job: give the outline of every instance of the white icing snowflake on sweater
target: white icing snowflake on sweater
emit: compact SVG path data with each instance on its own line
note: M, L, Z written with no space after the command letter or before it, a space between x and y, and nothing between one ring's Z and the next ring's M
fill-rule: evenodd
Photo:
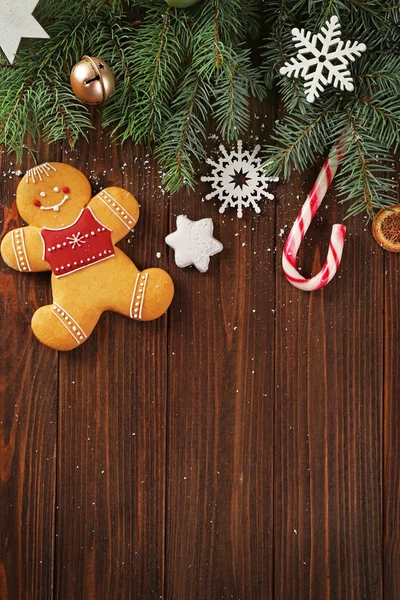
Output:
M293 40L298 42L294 46L299 49L298 54L283 65L280 70L280 74L296 77L302 76L305 80L306 98L311 104L323 92L326 86L332 84L342 90L353 91L354 87L350 71L347 68L349 61L353 61L366 50L366 44L348 41L344 43L341 39L341 26L337 17L333 16L321 29L321 33L316 34L297 28L292 29Z
M72 247L74 250L76 245L78 248L82 245L86 243L85 236L79 232L76 234L72 234L72 237L68 237L65 239L69 240L69 243Z
M238 140L237 151L228 152L222 144L219 147L222 154L217 163L211 159L207 159L207 163L213 166L212 175L201 177L202 182L211 182L213 191L206 195L206 201L217 197L223 203L218 212L223 213L227 207L236 208L238 218L243 217L243 208L252 207L256 213L262 212L258 204L264 197L273 200L274 196L267 191L270 182L279 180L268 178L264 173L261 164L261 159L257 156L261 147L257 145L251 153L242 149L242 141Z

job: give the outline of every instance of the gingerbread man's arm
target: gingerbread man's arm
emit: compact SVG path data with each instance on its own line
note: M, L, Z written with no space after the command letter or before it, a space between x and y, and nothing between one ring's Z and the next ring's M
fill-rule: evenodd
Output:
M111 238L114 244L120 240L135 227L139 217L139 206L137 201L132 194L122 188L116 187L110 187L104 189L91 200L88 206L102 224L112 230Z
M6 264L13 269L23 272L35 271L35 272L51 270L48 262L43 259L43 242L40 233L40 228L32 226L28 226L12 230L6 234L1 243L1 255Z

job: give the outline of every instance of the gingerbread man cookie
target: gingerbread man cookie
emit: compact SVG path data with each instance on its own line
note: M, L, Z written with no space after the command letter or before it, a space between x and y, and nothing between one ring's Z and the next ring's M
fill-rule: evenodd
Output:
M17 188L17 205L19 213L29 225L11 231L2 239L1 254L7 265L22 272L36 271L52 271L53 304L38 309L32 317L32 329L37 338L46 345L57 350L71 350L83 343L92 332L103 312L109 310L120 313L132 319L145 321L156 319L166 311L172 301L174 289L170 276L161 269L153 268L140 272L130 259L115 244L134 228L139 218L139 207L135 198L127 191L118 187L106 188L91 199L91 188L88 179L77 169L62 163L46 163L28 171Z

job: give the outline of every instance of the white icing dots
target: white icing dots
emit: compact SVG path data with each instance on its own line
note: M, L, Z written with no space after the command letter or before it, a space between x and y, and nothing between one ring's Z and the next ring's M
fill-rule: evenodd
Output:
M54 192L58 193L60 190L56 185L53 189Z
M136 319L142 319L142 313L146 287L148 279L148 273L142 275L138 272L136 279L133 293L131 302L130 313L131 318Z
M130 230L136 221L133 216L129 214L123 206L105 190L99 192L98 199L106 205L116 217Z
M83 329L77 322L68 312L55 302L52 307L51 310L57 318L68 331L78 344L83 342L87 336Z
M17 267L19 271L24 271L31 270L26 250L24 238L24 233L22 228L13 231L11 237L13 249Z
M41 191L39 195L44 198L45 196L46 198L46 192L42 191Z

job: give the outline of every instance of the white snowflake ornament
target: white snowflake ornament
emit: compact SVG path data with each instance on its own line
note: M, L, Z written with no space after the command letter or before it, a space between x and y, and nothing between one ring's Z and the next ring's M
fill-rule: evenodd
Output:
M354 91L354 86L350 71L347 68L349 61L353 61L366 50L366 45L357 41L344 43L341 39L341 26L339 20L335 15L321 28L321 33L316 34L297 28L292 29L293 40L297 42L294 47L300 48L296 56L285 63L280 70L280 74L296 77L301 76L305 81L306 97L308 102L312 103L324 90L326 86L333 84L334 88L339 86L342 91Z
M211 218L205 218L194 222L182 214L177 217L177 230L169 235L165 238L166 243L175 250L175 262L178 267L182 268L193 265L201 272L204 273L208 270L210 257L222 251L223 247L222 243L217 240L213 237L213 223Z
M32 14L39 0L0 0L0 47L12 65L22 37L33 38L48 38L49 36L37 21Z
M273 200L274 196L267 191L270 182L279 180L268 178L265 174L261 165L261 159L257 156L260 150L260 145L256 146L252 152L243 150L241 139L237 145L237 151L228 152L222 144L219 147L222 155L217 162L209 158L206 162L213 167L212 176L202 176L201 180L212 184L213 191L206 195L206 201L217 197L222 204L219 210L220 213L224 213L227 207L236 208L238 218L242 217L244 208L250 207L257 213L262 212L258 203L265 198Z

